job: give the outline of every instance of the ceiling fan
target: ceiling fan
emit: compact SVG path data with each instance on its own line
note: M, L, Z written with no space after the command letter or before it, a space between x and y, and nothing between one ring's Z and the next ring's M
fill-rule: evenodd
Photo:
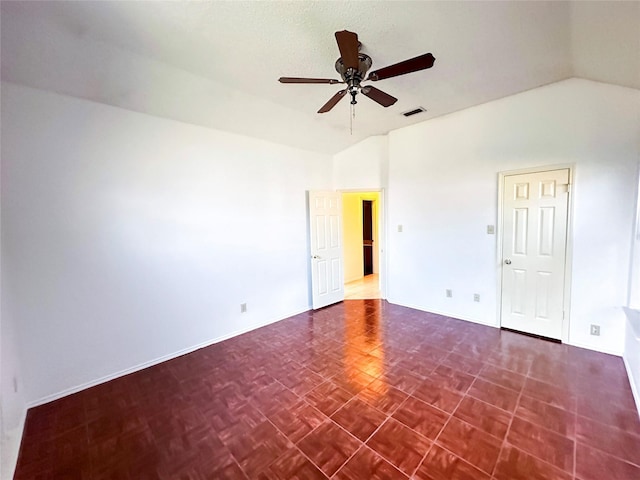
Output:
M364 81L377 81L430 68L434 65L435 59L431 53L427 53L372 72L365 76L372 65L372 59L368 55L359 52L361 46L356 33L344 30L335 33L336 39L341 57L335 62L335 68L343 80L317 78L280 77L279 82L289 84L346 84L348 87L336 93L317 113L324 113L329 111L347 94L351 94L351 104L356 105L356 94L361 93L384 107L388 107L394 104L398 99L372 86L360 84Z

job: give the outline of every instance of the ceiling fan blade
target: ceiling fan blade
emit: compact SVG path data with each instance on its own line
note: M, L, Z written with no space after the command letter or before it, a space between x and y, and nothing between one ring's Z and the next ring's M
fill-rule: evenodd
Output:
M376 81L430 68L434 65L435 59L431 53L429 53L389 66L388 66L370 73L367 80Z
M344 83L340 81L335 79L306 78L294 77L280 77L278 81L281 83L290 84L333 84Z
M329 111L344 97L347 92L347 88L338 92L316 113L325 113Z
M370 98L379 104L385 107L388 107L396 103L398 99L372 86L367 86L361 88L361 93Z
M353 68L357 70L359 66L359 54L358 56L359 46L358 37L356 33L343 30L344 31L335 32L335 36L344 66L346 69Z

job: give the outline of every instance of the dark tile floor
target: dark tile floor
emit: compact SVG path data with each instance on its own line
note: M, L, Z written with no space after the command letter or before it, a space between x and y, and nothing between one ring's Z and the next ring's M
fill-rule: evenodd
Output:
M623 480L640 479L640 423L621 358L614 357L393 305L379 300L352 300L315 312L308 312L30 410L28 415L16 478L21 479L320 479L335 479L506 480Z

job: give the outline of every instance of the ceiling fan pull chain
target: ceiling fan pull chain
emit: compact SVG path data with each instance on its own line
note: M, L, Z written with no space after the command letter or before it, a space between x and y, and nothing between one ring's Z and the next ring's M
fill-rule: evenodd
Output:
M353 120L355 116L355 111L354 106L352 103L350 106L351 110L350 121L350 135L353 135Z

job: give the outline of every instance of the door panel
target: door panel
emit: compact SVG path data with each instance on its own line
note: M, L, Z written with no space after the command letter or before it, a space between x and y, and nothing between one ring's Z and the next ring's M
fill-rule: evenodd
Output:
M564 312L565 258L567 228L569 169L562 169L535 173L505 176L503 187L503 233L501 326L556 339L561 339Z
M312 286L312 303L314 310L344 300L342 234L340 230L342 224L341 197L337 192L329 191L309 191L309 218L311 246Z

